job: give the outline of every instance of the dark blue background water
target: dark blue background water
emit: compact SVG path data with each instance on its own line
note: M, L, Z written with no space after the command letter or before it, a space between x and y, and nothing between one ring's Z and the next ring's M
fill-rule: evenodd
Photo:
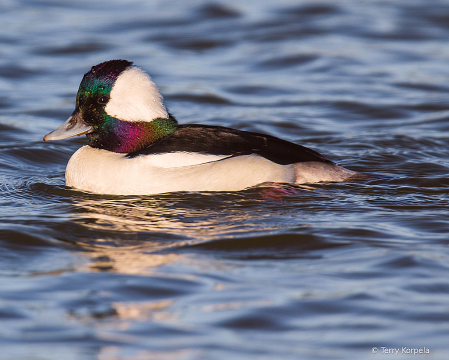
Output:
M6 1L0 5L0 358L36 360L247 359L366 359L415 358L419 356L382 354L382 348L426 348L431 352L418 358L447 359L449 355L449 222L448 213L449 159L449 1L441 1L158 1ZM130 59L151 74L165 96L168 106L180 123L203 123L269 133L318 150L349 169L387 175L371 182L312 186L307 189L288 189L288 195L254 189L235 193L199 194L179 193L145 197L100 196L64 187L64 168L72 153L87 141L82 138L44 144L41 137L61 124L73 110L76 91L83 74L93 65L114 58Z

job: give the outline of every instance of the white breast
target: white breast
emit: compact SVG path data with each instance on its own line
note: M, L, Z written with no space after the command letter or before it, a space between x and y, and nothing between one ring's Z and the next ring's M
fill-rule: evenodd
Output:
M279 165L257 155L251 155L232 157L183 153L173 153L161 155L145 155L127 159L126 155L93 148L85 145L74 154L67 165L66 174L66 184L76 188L97 193L108 194L135 195L152 194L179 191L237 191L266 182L275 182L294 183L296 178L294 165Z

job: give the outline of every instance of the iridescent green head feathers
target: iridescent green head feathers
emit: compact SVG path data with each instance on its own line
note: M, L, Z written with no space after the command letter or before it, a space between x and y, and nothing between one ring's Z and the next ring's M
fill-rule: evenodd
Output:
M164 105L163 100L155 84L147 74L127 60L111 60L94 66L84 75L77 94L75 111L65 124L45 137L44 140L54 140L77 135L87 134L90 146L115 152L126 153L137 151L168 135L177 129L177 121L169 115Z

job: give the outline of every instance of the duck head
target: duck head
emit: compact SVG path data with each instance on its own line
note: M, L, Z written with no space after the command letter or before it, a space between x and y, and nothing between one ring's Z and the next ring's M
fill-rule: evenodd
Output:
M167 111L157 87L147 74L127 60L110 60L94 66L83 76L76 98L76 107L72 114L64 124L44 137L44 141L51 140L58 140L86 134L91 147L97 148L120 153L130 153L141 149L168 135L177 129L177 122Z

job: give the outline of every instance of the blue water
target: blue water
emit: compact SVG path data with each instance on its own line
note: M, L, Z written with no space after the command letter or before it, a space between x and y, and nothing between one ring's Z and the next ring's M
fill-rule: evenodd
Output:
M0 1L0 358L33 360L250 359L445 359L449 358L449 220L448 216L449 158L449 1L442 1L212 1L55 1ZM162 91L170 111L182 124L201 123L267 133L313 148L351 170L381 174L379 178L364 182L278 189L253 189L232 193L177 193L152 196L105 196L86 193L64 186L64 171L69 157L87 141L84 137L45 144L41 137L64 122L72 112L79 81L92 65L115 58L126 58L150 73ZM429 352L421 355L402 353L404 348ZM389 348L399 349L399 355L385 353Z

